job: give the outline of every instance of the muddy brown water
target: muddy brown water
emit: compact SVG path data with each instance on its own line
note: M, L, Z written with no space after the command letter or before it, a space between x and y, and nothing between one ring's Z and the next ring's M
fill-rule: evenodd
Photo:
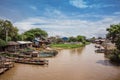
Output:
M111 64L108 60L104 58L104 54L100 54L96 53L95 52L94 44L90 44L83 48L73 49L60 50L58 55L55 57L51 58L47 58L49 61L49 65L43 66L34 65L20 64L15 64L15 67L5 73L1 75L0 76L0 80L120 80L120 66L115 65Z

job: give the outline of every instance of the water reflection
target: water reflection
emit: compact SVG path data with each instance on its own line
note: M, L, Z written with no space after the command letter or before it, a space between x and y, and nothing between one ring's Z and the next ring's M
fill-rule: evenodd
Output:
M95 63L101 64L105 66L119 66L119 64L114 64L112 63L108 60L99 60Z
M109 60L99 60L95 63L101 64L105 66L111 66L116 67L120 67L120 63L116 63L112 62Z
M71 54L81 54L84 48L83 46L82 48L70 49L69 50Z

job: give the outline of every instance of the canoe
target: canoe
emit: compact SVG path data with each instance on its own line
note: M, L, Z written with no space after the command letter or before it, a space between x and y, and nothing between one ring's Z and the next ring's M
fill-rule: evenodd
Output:
M20 59L16 59L15 62L17 63L28 64L39 65L43 65L48 64L48 60L39 60L41 59L37 60L33 60L35 59L30 60Z

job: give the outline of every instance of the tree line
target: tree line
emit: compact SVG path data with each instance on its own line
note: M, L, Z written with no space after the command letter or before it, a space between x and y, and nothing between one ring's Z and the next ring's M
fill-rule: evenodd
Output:
M27 41L31 41L36 37L40 36L41 35L45 37L49 36L48 35L46 31L42 30L39 28L31 29L21 34L18 33L19 29L10 22L11 21L5 20L0 20L0 46L5 46L6 45L8 41L19 41L23 40Z
M85 43L86 41L86 37L81 35L79 35L75 37L71 36L72 37L60 37L62 38L58 37L57 38L55 37L50 37L50 40L52 40L52 43L56 43L57 44L67 42L78 42Z
M45 31L39 28L34 28L24 32L25 33L19 34L19 29L15 26L8 20L4 20L0 19L0 46L5 46L6 45L8 41L34 41L32 40L36 38L34 37L42 37L40 36L44 37L48 37L48 33ZM75 37L73 37L73 36L65 38L60 38L50 37L49 39L53 40L51 41L55 43L56 43L68 41L66 42L80 42L84 43L86 41L86 37L84 36L79 35Z

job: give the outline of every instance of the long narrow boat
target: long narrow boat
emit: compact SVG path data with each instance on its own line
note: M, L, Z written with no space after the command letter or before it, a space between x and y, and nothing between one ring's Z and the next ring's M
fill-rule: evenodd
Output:
M43 65L48 64L48 60L44 60L36 59L28 59L30 60L24 59L18 59L20 58L14 60L16 61L14 62L19 63L28 64L39 65Z

